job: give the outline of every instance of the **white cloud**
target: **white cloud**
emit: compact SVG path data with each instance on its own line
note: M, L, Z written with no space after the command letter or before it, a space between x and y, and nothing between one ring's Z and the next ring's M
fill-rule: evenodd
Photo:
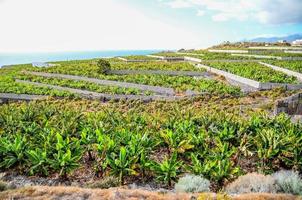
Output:
M186 5L182 7L190 8L191 7L198 10L206 10L212 12L212 19L215 21L225 21L234 19L242 21L245 20L256 20L261 23L268 24L277 24L298 23L302 23L302 0L166 0L165 3L169 5L173 8L175 8L175 5Z
M142 12L126 5L112 0L102 1L98 0L16 0L10 0L0 4L0 52L23 51L54 51L77 50L127 49L154 49L167 48L174 49L182 47L189 47L198 44L199 37L184 27L173 25L148 17Z
M205 15L205 11L203 10L198 10L196 15L199 16L204 16Z
M165 3L168 5L172 8L190 8L192 6L191 3L185 0L175 0L173 1Z

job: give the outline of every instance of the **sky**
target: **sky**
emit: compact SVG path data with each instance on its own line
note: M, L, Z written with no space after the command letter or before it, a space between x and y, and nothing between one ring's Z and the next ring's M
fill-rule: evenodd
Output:
M302 0L0 0L0 52L35 52L70 51L116 50L147 49L169 49L192 48L204 48L225 41L237 41L262 36L282 36L291 34L302 33Z

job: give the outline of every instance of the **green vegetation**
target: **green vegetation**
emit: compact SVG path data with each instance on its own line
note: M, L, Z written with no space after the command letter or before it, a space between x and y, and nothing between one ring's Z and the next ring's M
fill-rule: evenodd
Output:
M204 62L206 65L222 70L235 74L240 76L258 81L263 83L267 82L278 83L298 83L297 79L295 77L289 76L280 72L274 70L270 68L254 62L238 63L239 62L234 63L222 62Z
M192 101L176 102L172 103L156 102L145 104L137 102L101 104L88 101L52 101L34 102L27 104L10 104L0 106L0 170L13 170L19 173L44 176L57 174L66 179L71 174L82 167L89 168L94 171L96 176L105 177L109 175L117 177L122 185L136 179L157 180L160 184L171 185L184 173L200 175L217 185L221 186L245 172L251 170L260 170L269 174L281 168L301 170L301 158L302 146L301 139L302 129L301 124L293 124L290 119L282 115L272 118L263 112L244 110L239 111L234 107L228 107L230 100L224 100L204 98ZM234 98L232 105L238 104Z
M55 90L45 87L39 87L26 84L20 83L15 82L15 77L18 76L19 72L24 69L30 69L28 70L34 69L29 65L21 65L17 67L12 67L8 68L0 69L0 93L7 93L26 94L47 95L51 96L70 97L75 97L75 95L71 93Z
M287 68L287 69L301 73L302 73L302 61L271 61L267 62L267 63L280 67Z
M146 61L144 60L151 61L158 60L158 59L146 56L140 55L133 55L131 56L125 56L121 57L129 60L139 60Z
M140 94L144 93L140 91L140 90L128 88L124 88L111 86L107 86L99 85L94 83L83 81L76 81L67 79L53 78L48 78L37 76L31 75L27 75L21 74L23 75L17 75L16 78L23 80L35 82L48 84L53 85L78 89L86 90L94 92L110 94ZM145 92L146 95L151 94L150 92Z
M110 62L106 60L102 59L99 59L97 62L98 72L101 74L106 74L110 71L111 67Z
M119 70L123 69L138 70L163 70L182 71L198 71L202 72L206 70L196 68L195 66L189 63L185 62L178 62L174 63L170 62L149 62L147 63L116 63L112 64L112 69Z
M54 67L40 69L40 68L35 69L35 71L40 71L52 73L68 74L75 75L84 76L108 80L127 82L150 85L157 86L170 87L175 89L177 93L182 93L187 90L191 90L199 92L210 92L218 94L227 94L240 95L240 89L236 87L230 86L218 81L212 80L203 79L199 80L191 77L182 76L174 77L176 76L160 75L105 75L99 74L97 66L92 63L72 63L65 62ZM112 65L112 69L124 69L128 66L133 66L133 69L136 69L144 65L146 69L154 69L158 68L163 69L173 69L177 70L182 68L186 70L195 68L194 66L186 63L159 63L158 67L155 63L150 63L139 64L133 63L127 64L120 63Z

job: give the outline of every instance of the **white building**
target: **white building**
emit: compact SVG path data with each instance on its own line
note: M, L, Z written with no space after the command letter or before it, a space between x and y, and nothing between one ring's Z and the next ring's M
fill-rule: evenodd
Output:
M46 67L57 66L55 64L51 64L43 62L33 62L32 65L34 67Z
M295 46L302 46L302 39L298 39L300 40L296 40L291 43Z

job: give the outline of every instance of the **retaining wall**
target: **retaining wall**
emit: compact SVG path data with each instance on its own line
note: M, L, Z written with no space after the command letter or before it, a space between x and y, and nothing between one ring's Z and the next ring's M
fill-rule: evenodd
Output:
M235 81L249 86L255 88L259 89L260 85L260 83L256 81L239 76L231 73L227 72L211 67L202 64L198 64L197 67L203 68L210 72L226 77L228 79L234 80Z
M274 114L277 115L283 112L289 115L302 115L302 93L299 93L294 95L280 100L276 102L275 108L274 110Z
M4 93L0 93L0 104L3 103L5 103L9 101L29 101L45 99L49 96L41 95L34 95L20 94Z
M288 53L297 54L301 54L302 52L302 50L298 51L292 51L294 50L288 51L288 50L283 52Z
M286 60L284 61L289 60L296 60L294 61L299 60L297 61L301 60L302 62L302 57L281 57L281 60Z
M118 57L116 58L119 59L119 60L127 62L128 60L126 58Z
M302 47L289 47L291 46L287 47L280 47L276 46L266 47L261 46L263 47L249 47L249 49L254 49L258 50L256 49L260 50L258 49L263 50L302 50Z
M299 81L302 81L302 74L294 71L292 71L288 69L280 67L266 63L262 62L258 62L263 65L271 68L277 71L283 72L284 73L288 75L296 77Z
M152 55L145 55L148 57L160 59L164 60L166 58L164 56L160 56Z
M221 50L211 49L209 50L208 51L208 52L219 53L248 53L248 50Z
M152 74L159 75L179 76L193 76L191 77L198 76L206 76L206 74L205 72L191 71L174 71L156 70L111 70L107 73L109 74L122 75L128 75L141 74L148 75Z
M245 54L230 54L233 56L249 57L269 59L286 60L284 61L289 60L302 60L302 57L287 57L273 56L261 55Z
M176 54L183 55L189 55L200 56L204 56L204 54L192 53L186 53L180 52L176 52Z
M302 89L302 84L292 84L274 83L261 83L257 81L242 77L228 72L211 67L202 64L198 64L197 67L200 67L205 69L210 72L223 76L228 79L232 80L257 89L260 90L269 90L275 88L282 87L286 89L287 90L297 90Z
M169 62L185 61L185 58L183 57L164 57L164 61L165 60Z
M173 101L180 100L188 98L192 98L198 96L204 95L209 93L199 93L192 91L188 90L185 94L187 96L173 96L151 95L128 95L110 94L98 93L85 90L76 89L72 88L64 87L53 85L35 82L20 80L16 80L16 82L45 87L62 91L65 91L77 94L81 96L83 98L91 99L105 101L109 101L114 100L112 101L129 100L139 100L144 102L148 102L156 100L165 101ZM37 99L40 99L40 96L37 96ZM28 99L33 101L33 98ZM1 93L0 96L1 98Z
M152 60L148 59L150 60L147 59L145 60L132 60L120 57L118 57L116 58L125 62L134 63L145 62L149 62L162 61L157 59Z
M186 56L184 57L184 61L190 61L188 62L198 63L202 62L202 59L195 58Z
M38 72L34 72L24 71L25 74L29 74L33 75L46 77L53 78L57 78L68 79L72 80L85 81L97 84L111 86L115 86L125 88L133 88L138 89L142 91L150 91L158 94L169 95L175 95L175 93L173 89L164 87L154 86L139 84L124 82L115 81L107 80L100 80L100 79L84 77L80 76L69 75L50 73Z
M282 60L282 57L274 56L259 55L247 54L230 54L233 56L248 57L260 58L275 59Z

